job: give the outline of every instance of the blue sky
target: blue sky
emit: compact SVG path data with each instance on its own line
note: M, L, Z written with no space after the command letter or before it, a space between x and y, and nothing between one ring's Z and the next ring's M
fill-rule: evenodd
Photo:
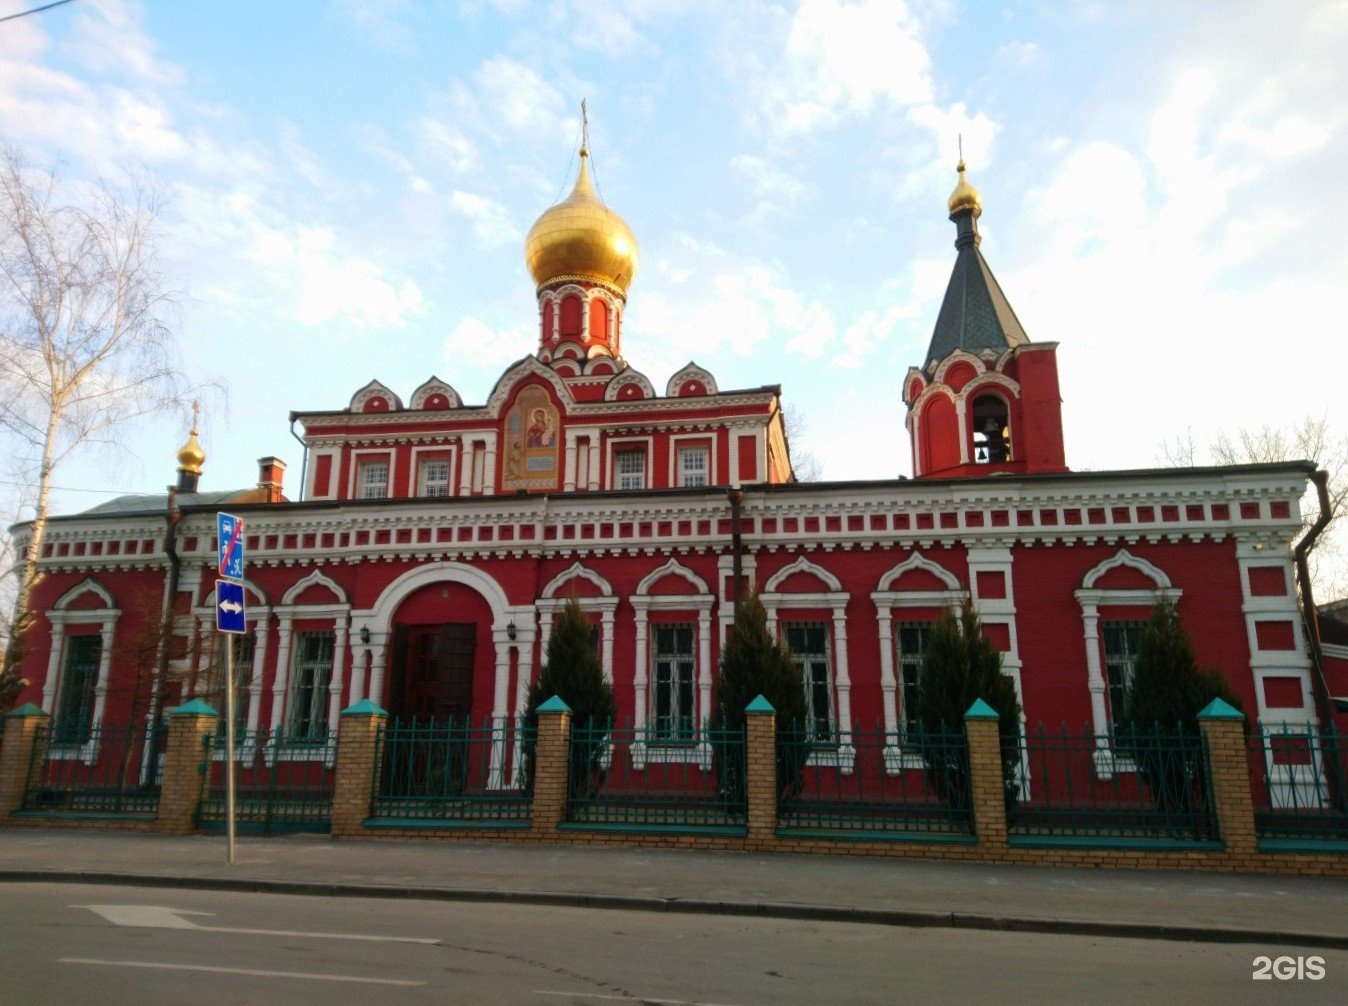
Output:
M1337 363L1348 262L1348 3L1022 3L652 0L358 0L198 3L175 0L81 0L0 26L0 135L74 180L144 163L169 187L162 253L182 300L179 343L189 375L226 382L228 397L207 398L204 489L251 485L259 455L289 460L293 496L302 457L287 428L288 411L340 408L372 377L406 397L433 372L479 404L506 365L536 348L536 307L521 248L531 222L570 188L582 96L590 107L593 164L601 194L637 233L642 261L630 294L623 351L658 388L690 357L713 372L722 388L777 384L807 426L796 446L819 456L826 478L888 478L911 471L899 389L908 366L921 362L955 251L945 209L961 132L971 180L983 192L983 249L1033 341L1058 341L1069 464L1082 469L1154 466L1165 440L1189 431L1201 446L1219 432L1322 415L1346 427ZM155 491L171 480L183 417L136 426L123 454L78 457L59 472L58 510L79 510L115 491ZM35 0L0 0L0 14L37 6Z

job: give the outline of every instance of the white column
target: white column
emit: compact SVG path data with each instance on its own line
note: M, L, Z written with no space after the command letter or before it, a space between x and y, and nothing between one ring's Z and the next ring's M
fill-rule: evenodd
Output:
M510 670L510 653L512 648L507 629L503 626L497 626L492 629L495 652L495 677L494 681L492 723L497 728L502 727L507 720ZM503 731L493 740L490 758L488 789L503 789L506 757L505 740Z
M737 429L733 427L726 427L728 439L729 475L729 483L732 488L740 488L739 445L739 437Z
M371 640L368 650L370 657L370 684L367 696L371 701L387 710L389 702L384 693L384 681L388 632L372 631Z
M96 685L92 724L96 727L102 723L106 704L106 700L111 664L115 622L115 618L110 617L103 622L101 629L101 647L98 676ZM96 756L96 749L91 747L90 754Z
M254 626L255 640L249 684L249 694L246 727L249 740L255 739L258 731L266 655L270 631L270 614L261 614Z
M46 678L44 682L42 702L42 709L50 715L55 715L54 701L57 689L60 664L64 640L64 621L53 614L52 619L51 642Z
M332 667L330 674L328 706L328 736L335 739L338 728L343 688L346 678L346 658L350 628L349 616L343 613L334 620L334 649Z
M488 434L484 444L485 457L482 484L482 495L494 495L495 489L497 442L494 434Z
M601 649L601 663L605 680L611 685L614 681L613 672L613 641L615 622L615 615L616 599L613 604L605 607L601 613L602 634Z
M599 435L597 429L589 438L588 456L587 489L591 491L597 491L600 487L599 470L600 472Z
M1097 736L1101 738L1097 743L1102 749L1108 743L1103 739L1108 730L1108 717L1105 702L1106 685L1102 666L1098 633L1098 608L1094 602L1082 602L1084 635L1093 726Z
M566 430L565 435L564 481L563 490L569 492L574 491L576 487L577 447L577 433L573 430Z
M711 719L711 691L712 685L711 662L711 624L710 605L700 610L698 620L698 671L699 711L703 720Z
M293 615L287 612L279 615L277 664L273 684L269 726L272 736L279 737L283 732L283 717L285 697L289 674Z
M633 679L635 696L634 715L637 727L645 724L647 717L648 657L647 648L648 616L647 597L632 598L635 611L635 662Z
M581 338L582 344L586 344L590 342L591 338L590 331L590 300L594 294L590 293L582 296L581 301L582 319Z
M460 475L459 484L459 496L470 496L472 489L472 474L474 465L475 441L468 439L461 441L461 448L458 452L459 470Z
M846 600L834 601L833 610L833 622L836 663L835 674L839 723L839 756L844 774L851 774L856 750L852 742L852 721L850 705L850 680L845 609Z

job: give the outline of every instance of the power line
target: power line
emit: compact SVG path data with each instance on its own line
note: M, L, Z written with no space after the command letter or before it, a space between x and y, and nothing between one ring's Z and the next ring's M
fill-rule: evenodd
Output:
M38 13L73 2L73 0L53 0L55 1L26 11L3 16L0 16L0 22L4 22Z

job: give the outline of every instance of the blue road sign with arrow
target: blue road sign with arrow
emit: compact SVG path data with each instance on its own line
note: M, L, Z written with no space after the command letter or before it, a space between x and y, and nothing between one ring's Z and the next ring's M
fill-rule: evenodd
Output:
M217 515L218 563L219 576L234 579L243 579L244 559L243 519L220 511Z
M216 583L216 611L217 629L223 633L242 634L246 633L246 618L243 583L221 580Z

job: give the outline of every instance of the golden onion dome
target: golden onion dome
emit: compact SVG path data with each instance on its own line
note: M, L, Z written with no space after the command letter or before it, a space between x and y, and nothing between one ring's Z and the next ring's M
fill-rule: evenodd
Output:
M195 421L187 441L180 449L177 454L179 469L193 475L199 476L202 472L206 455L198 439L198 431Z
M588 150L583 146L580 152L580 167L575 185L569 196L543 213L529 231L525 244L526 264L538 288L559 280L586 280L610 287L625 297L638 266L638 247L633 233L624 220L601 202L592 186L588 169Z
M977 189L968 182L965 176L966 167L962 157L957 166L959 180L948 201L948 209L951 216L962 210L971 209L975 217L981 215L981 197Z

